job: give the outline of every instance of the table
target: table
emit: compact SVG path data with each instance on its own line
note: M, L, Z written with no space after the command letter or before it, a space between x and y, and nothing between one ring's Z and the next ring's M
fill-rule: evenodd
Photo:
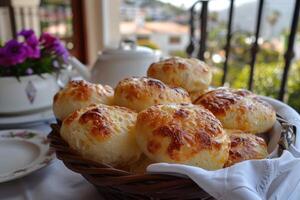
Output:
M4 183L0 183L0 199L3 200L68 200L84 200L103 199L94 187L94 186L89 183L79 174L73 172L65 167L63 163L56 158L51 164L31 174L21 178ZM30 129L42 131L46 135L51 131L49 124L43 124L38 126L28 127Z

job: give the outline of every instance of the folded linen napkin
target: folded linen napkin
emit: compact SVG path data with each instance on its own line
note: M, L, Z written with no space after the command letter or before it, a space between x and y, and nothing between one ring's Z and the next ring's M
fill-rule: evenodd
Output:
M224 169L213 171L209 171L196 167L178 164L159 163L148 166L147 171L151 173L169 174L189 177L203 189L215 198L225 200L239 199L244 200L277 199L285 199L296 200L300 199L300 151L297 149L300 149L300 116L294 109L279 101L266 97L262 97L267 101L273 105L277 113L291 123L295 125L297 129L295 145L291 145L289 149L284 151L280 158L245 161Z

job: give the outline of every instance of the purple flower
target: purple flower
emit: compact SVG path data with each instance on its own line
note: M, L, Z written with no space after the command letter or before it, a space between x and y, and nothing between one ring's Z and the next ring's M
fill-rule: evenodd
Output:
M0 65L5 66L10 66L18 64L23 62L27 57L27 50L26 46L22 43L20 43L16 40L12 39L6 43L4 47L0 48Z
M67 61L67 57L68 59L69 54L67 50L62 43L58 40L54 42L53 47L54 52L59 56L61 56L66 63Z
M32 30L26 30L24 29L18 33L18 35L23 36L24 36L25 39L29 38L30 36L34 35L34 31Z
M39 39L42 44L43 44L45 48L51 48L53 44L56 40L58 40L57 38L48 33L43 33L40 37L40 39Z
M38 44L39 46L39 42L36 36L33 31L34 30L23 30L17 35L22 36L25 38L26 48L28 53L28 57L31 58L40 58L40 50Z
M53 36L48 33L43 33L40 38L40 40L41 44L45 47L48 52L52 52L56 54L58 56L62 57L65 62L66 62L69 55L68 51L67 50L59 39Z

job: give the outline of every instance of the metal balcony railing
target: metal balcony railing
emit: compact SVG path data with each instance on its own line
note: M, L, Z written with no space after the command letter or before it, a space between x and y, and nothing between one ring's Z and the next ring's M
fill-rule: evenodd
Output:
M208 8L209 0L197 0L190 9L190 42L186 50L187 54L190 56L195 52L196 48L195 48L197 43L199 46L197 54L197 58L203 60L205 59L204 54L206 50L207 30L208 12ZM288 75L292 60L294 56L294 44L297 28L299 15L300 5L300 0L295 0L294 8L290 30L288 39L288 43L287 48L284 55L284 68L281 80L280 89L278 95L278 100L283 100L286 90ZM255 33L255 39L253 43L250 51L251 55L250 63L250 74L248 80L248 89L251 90L253 89L254 72L255 68L256 56L259 51L259 46L258 41L260 34L262 16L264 9L265 0L258 0L258 8L256 20ZM225 59L223 67L223 71L222 84L226 82L228 71L228 62L230 53L231 45L231 41L233 33L232 30L232 25L234 10L234 6L235 0L229 0L230 2L228 19L227 28L226 40L226 44L224 48L225 54ZM195 34L195 19L196 7L199 3L202 5L199 17L200 38L197 42Z

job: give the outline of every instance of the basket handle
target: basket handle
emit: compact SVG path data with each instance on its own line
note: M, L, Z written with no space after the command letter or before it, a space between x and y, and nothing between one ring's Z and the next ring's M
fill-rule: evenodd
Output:
M282 118L281 116L277 115L277 118L280 123L282 127L281 134L281 136L278 143L279 147L278 151L279 155L280 156L281 156L284 150L288 150L292 144L295 144L296 138L296 126L295 126L292 124L291 124Z

